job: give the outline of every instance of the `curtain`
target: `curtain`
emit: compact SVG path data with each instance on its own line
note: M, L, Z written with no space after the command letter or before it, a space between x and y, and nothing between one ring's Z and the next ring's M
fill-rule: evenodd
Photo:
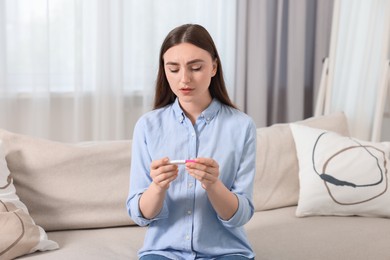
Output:
M258 127L266 126L276 123L290 122L303 119L313 115L313 109L321 74L323 57L328 56L332 16L333 1L325 0L244 0L238 1L237 18L237 38L235 90L236 103L254 119Z
M342 110L346 113L349 123L351 135L357 138L367 140L371 140L373 127L377 104L381 98L378 94L379 89L383 87L384 81L386 66L389 66L390 55L390 0L374 0L370 1L360 0L351 0L341 1L337 0L335 3L336 11L335 21L337 21L337 25L334 30L332 37L332 47L330 55L329 83L331 88L330 111Z
M154 90L154 83L157 72L159 48L166 34L176 26L186 23L198 23L207 28L215 41L221 57L229 92L233 95L234 89L235 54L236 44L236 0L166 0L162 1L156 0L0 0L0 127L7 130L62 141L73 142L93 140L131 139L134 125L139 116L152 108Z

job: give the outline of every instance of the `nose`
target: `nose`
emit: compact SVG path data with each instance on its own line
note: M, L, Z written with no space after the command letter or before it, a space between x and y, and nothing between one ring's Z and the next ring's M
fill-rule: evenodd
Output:
M185 69L181 70L183 71L181 77L181 82L185 84L190 82L191 80L191 72L189 70Z

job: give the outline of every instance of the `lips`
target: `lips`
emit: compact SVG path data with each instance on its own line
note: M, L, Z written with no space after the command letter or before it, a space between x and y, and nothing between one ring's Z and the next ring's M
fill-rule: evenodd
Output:
M194 89L190 88L181 88L180 90L183 94L187 94L191 93Z

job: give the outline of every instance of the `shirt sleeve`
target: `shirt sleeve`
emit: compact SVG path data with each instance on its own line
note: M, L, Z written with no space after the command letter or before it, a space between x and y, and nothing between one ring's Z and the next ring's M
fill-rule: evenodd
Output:
M149 186L151 184L152 180L150 176L150 165L152 160L148 150L146 133L144 123L141 118L137 123L135 127L132 142L132 149L129 192L126 205L127 209L129 215L135 223L141 226L145 226L151 223L152 221L168 217L168 208L165 202L161 211L154 219L148 219L144 218L139 208L139 201L142 194Z
M251 119L251 122L248 127L245 133L245 140L242 152L240 163L234 184L231 191L237 196L238 200L238 208L235 214L228 220L224 220L220 219L224 226L231 228L241 226L245 224L250 220L254 213L253 198L253 184L255 175L256 167L256 161L255 163L256 155L256 128L254 123Z

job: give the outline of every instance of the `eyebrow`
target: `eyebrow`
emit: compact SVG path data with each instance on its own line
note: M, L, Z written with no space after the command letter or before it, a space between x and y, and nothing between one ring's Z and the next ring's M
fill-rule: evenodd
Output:
M189 61L185 64L190 65L196 63L202 63L205 61L201 59L195 59L190 61ZM176 65L176 66L180 64L176 62L167 62L166 65Z

